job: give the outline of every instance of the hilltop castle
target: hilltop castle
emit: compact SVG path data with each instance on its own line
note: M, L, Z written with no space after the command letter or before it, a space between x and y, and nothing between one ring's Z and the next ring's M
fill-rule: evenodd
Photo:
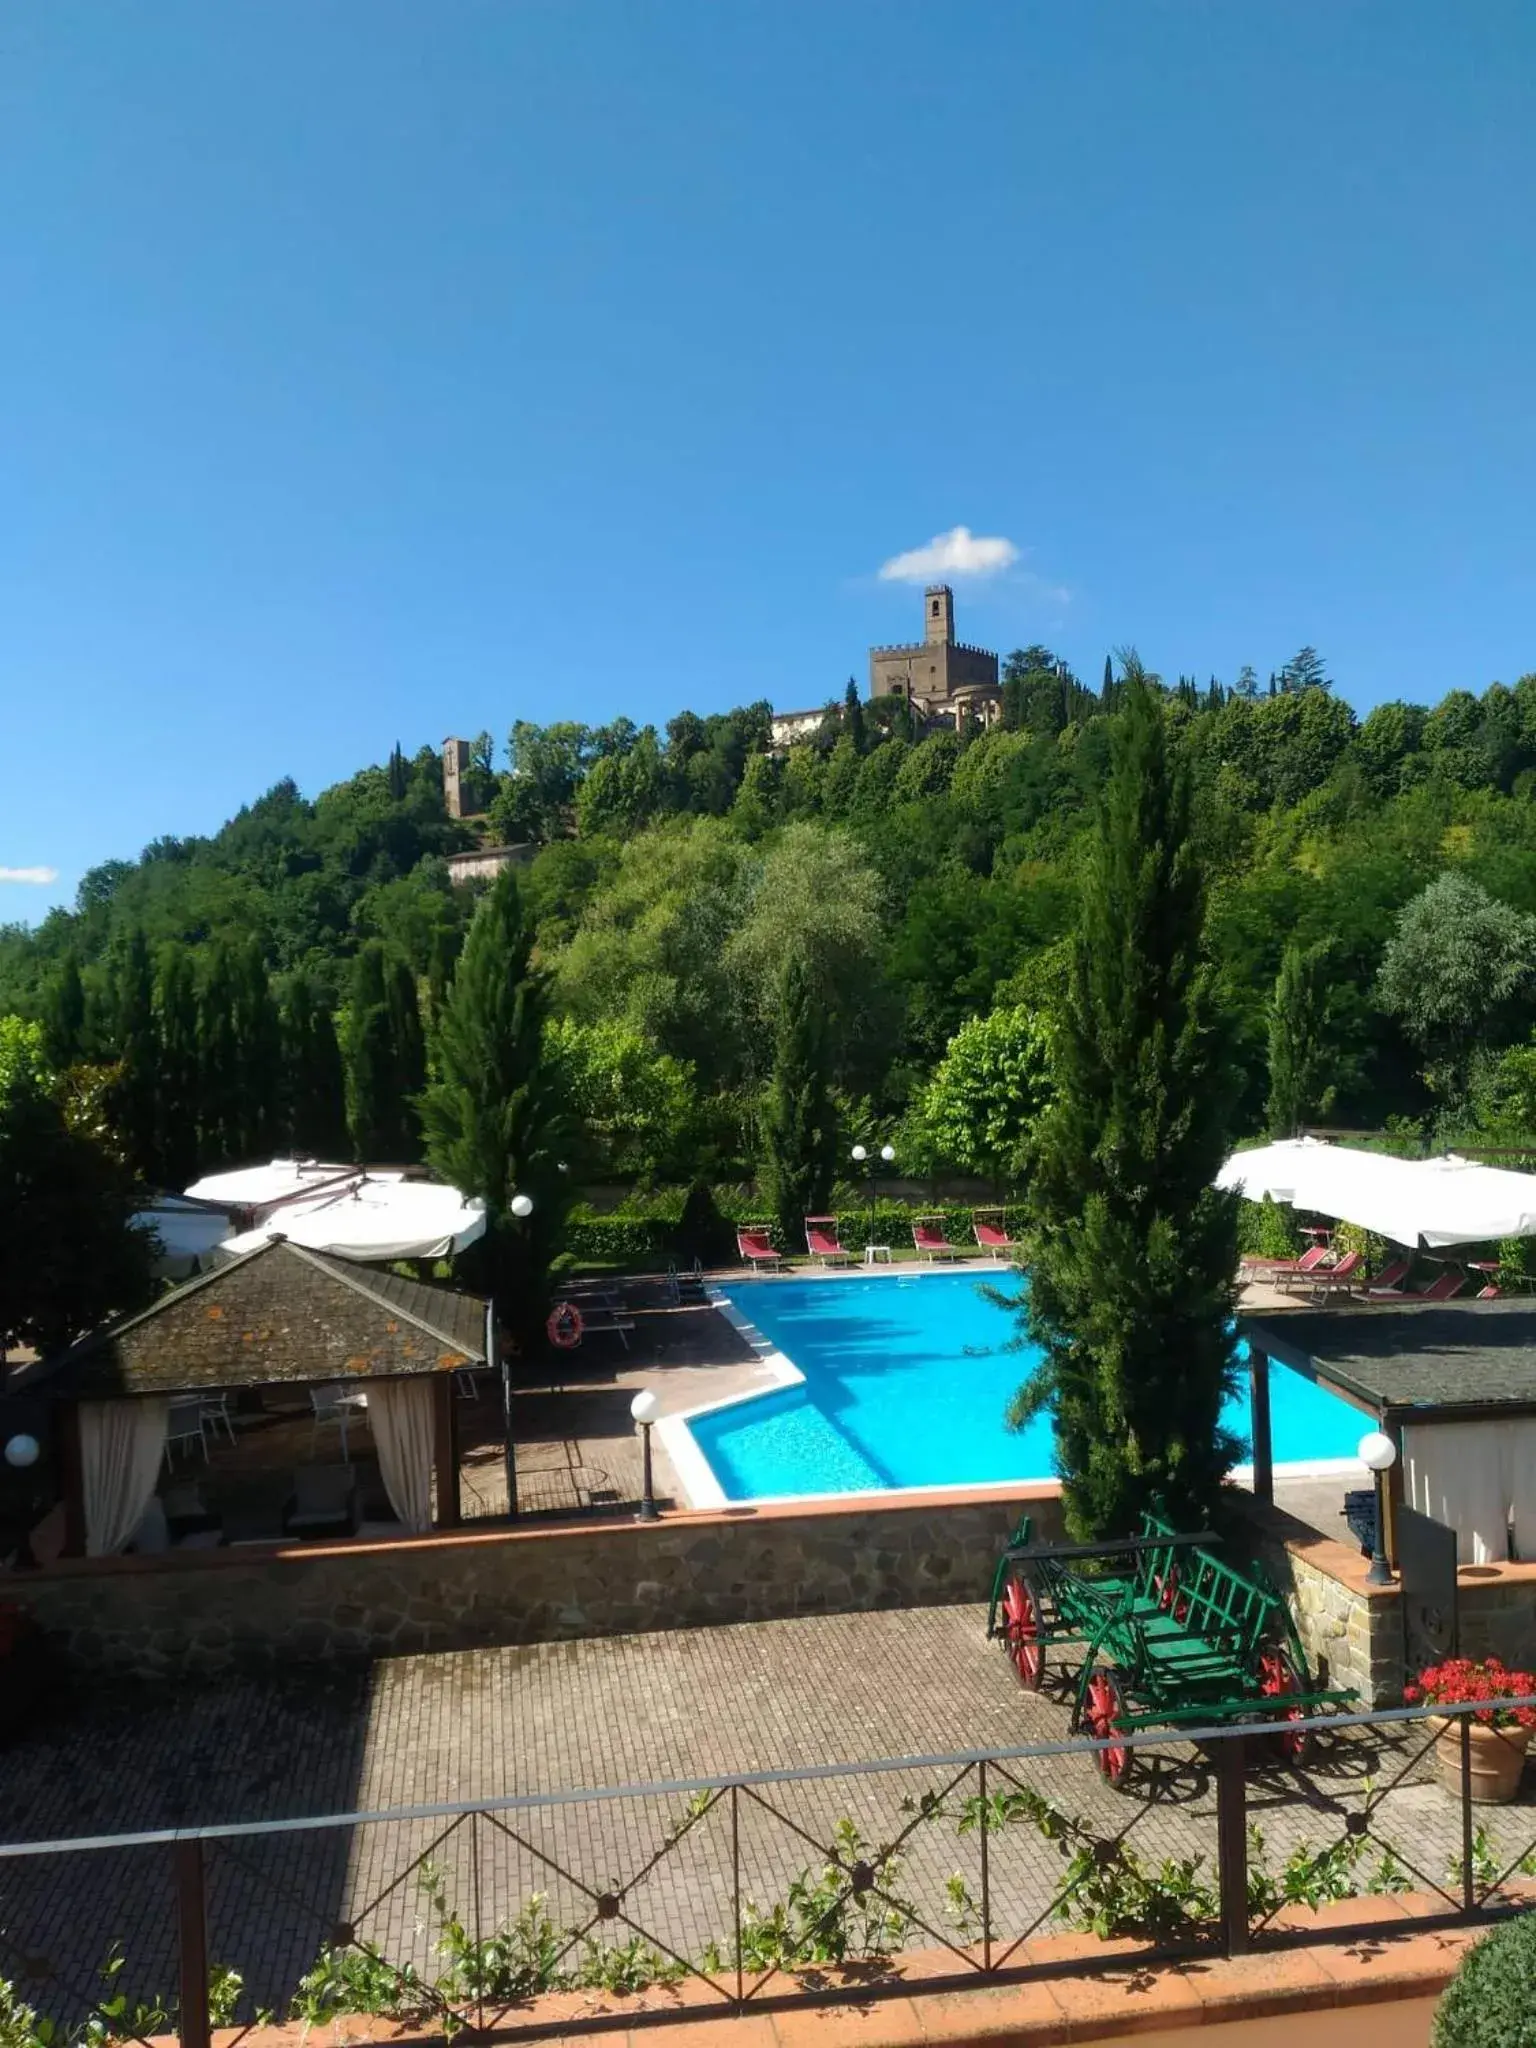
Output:
M967 715L988 727L1002 714L998 654L954 640L954 595L950 586L929 586L924 594L924 639L914 643L869 649L869 696L905 698L922 724L930 726L948 723L958 727ZM824 712L820 709L774 714L773 743L781 747L817 731Z

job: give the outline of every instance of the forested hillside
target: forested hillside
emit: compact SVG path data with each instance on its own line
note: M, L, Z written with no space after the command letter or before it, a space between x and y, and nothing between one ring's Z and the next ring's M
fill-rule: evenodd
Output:
M476 753L487 815L472 827L447 820L433 750L367 769L310 801L283 782L206 840L165 839L87 875L75 910L0 934L0 1011L40 1019L57 1070L117 1066L107 1097L132 1165L172 1185L221 1161L286 1144L393 1159L420 1153L415 1098L432 1070L434 1025L476 895L449 886L446 856L484 833L539 849L521 877L555 1018L547 1038L586 1137L582 1174L672 1181L752 1171L787 957L799 959L828 1034L838 1110L847 1136L893 1137L905 1166L1010 1173L1044 1068L1043 1038L1076 908L1082 840L1106 771L1108 725L1124 670L1087 689L1046 649L1009 658L1002 729L913 737L898 703L831 704L815 740L772 755L767 706L653 728L516 725L502 754L483 736ZM1359 721L1307 649L1274 682L1167 686L1165 712L1194 780L1198 829L1210 876L1208 943L1241 1070L1246 1125L1434 1123L1526 1132L1536 1059L1536 675L1422 708L1389 702Z

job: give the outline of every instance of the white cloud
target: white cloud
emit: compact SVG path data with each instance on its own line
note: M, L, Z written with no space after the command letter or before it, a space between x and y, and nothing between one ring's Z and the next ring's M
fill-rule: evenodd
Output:
M886 561L878 572L881 580L921 583L943 577L979 577L995 574L1010 567L1019 559L1020 549L1007 538L975 536L967 527L960 525L931 539L926 545L899 554Z
M59 871L53 867L40 865L25 867L0 866L0 883L14 883L45 886L57 881Z

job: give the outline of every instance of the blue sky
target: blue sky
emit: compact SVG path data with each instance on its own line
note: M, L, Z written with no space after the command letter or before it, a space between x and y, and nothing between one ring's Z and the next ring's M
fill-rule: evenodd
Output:
M286 772L310 793L389 749L531 717L654 718L754 699L813 704L864 672L867 644L916 634L917 598L880 565L960 526L1017 551L990 575L955 578L961 637L1003 649L1042 638L1096 681L1107 649L1129 641L1165 673L1267 671L1310 641L1357 707L1536 669L1536 121L1536 11L1525 0L1429 5L885 0L332 0L47 0L0 23L0 870L57 869L56 883L0 882L0 920L69 900L83 868L164 834L206 831Z

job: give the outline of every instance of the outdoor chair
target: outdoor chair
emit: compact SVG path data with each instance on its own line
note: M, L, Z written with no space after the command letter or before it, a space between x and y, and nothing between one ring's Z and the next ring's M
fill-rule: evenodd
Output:
M305 1537L355 1533L357 1518L357 1479L352 1467L307 1465L294 1470L293 1490L283 1522L285 1533Z
M957 1248L945 1237L941 1221L937 1219L929 1219L912 1224L912 1236L915 1249L926 1256L930 1262L941 1258L956 1259L959 1255Z
M1362 1291L1366 1300L1382 1299L1395 1300L1406 1298L1405 1282L1411 1269L1411 1259L1398 1259L1388 1263L1379 1274L1373 1276Z
M1353 1250L1344 1254L1334 1266L1317 1268L1311 1276L1312 1296L1314 1303L1319 1304L1331 1293L1340 1291L1350 1295L1357 1288L1359 1271L1363 1264L1363 1254Z
M366 1418L367 1394L343 1384L312 1386L309 1391L313 1414L310 1457L314 1458L321 1428L333 1422L339 1429L341 1455L344 1464L348 1462L347 1434L349 1422Z
M1016 1249L1016 1244L998 1224L981 1220L979 1215L973 1213L973 1232L978 1246L985 1250L1000 1253L1010 1253Z
M207 1463L209 1456L205 1419L205 1397L191 1396L171 1400L168 1411L165 1456L168 1469L174 1467L176 1448L195 1444Z
M202 1415L205 1437L216 1433L221 1429L231 1443L235 1441L234 1421L229 1406L229 1396L226 1390L202 1398Z
M782 1257L772 1243L766 1226L743 1226L737 1230L738 1253L744 1264L753 1270L764 1269L778 1271L782 1265Z
M1298 1282L1305 1282L1310 1285L1315 1275L1333 1265L1334 1255L1330 1247L1321 1244L1314 1246L1294 1261L1275 1262L1261 1274L1282 1291L1293 1292Z
M815 1262L825 1266L849 1263L851 1255L841 1245L837 1236L836 1219L831 1216L808 1216L803 1220L808 1253Z
M1462 1291L1466 1284L1466 1274L1459 1267L1449 1266L1429 1285L1415 1292L1410 1298L1426 1301L1443 1302L1453 1299Z

